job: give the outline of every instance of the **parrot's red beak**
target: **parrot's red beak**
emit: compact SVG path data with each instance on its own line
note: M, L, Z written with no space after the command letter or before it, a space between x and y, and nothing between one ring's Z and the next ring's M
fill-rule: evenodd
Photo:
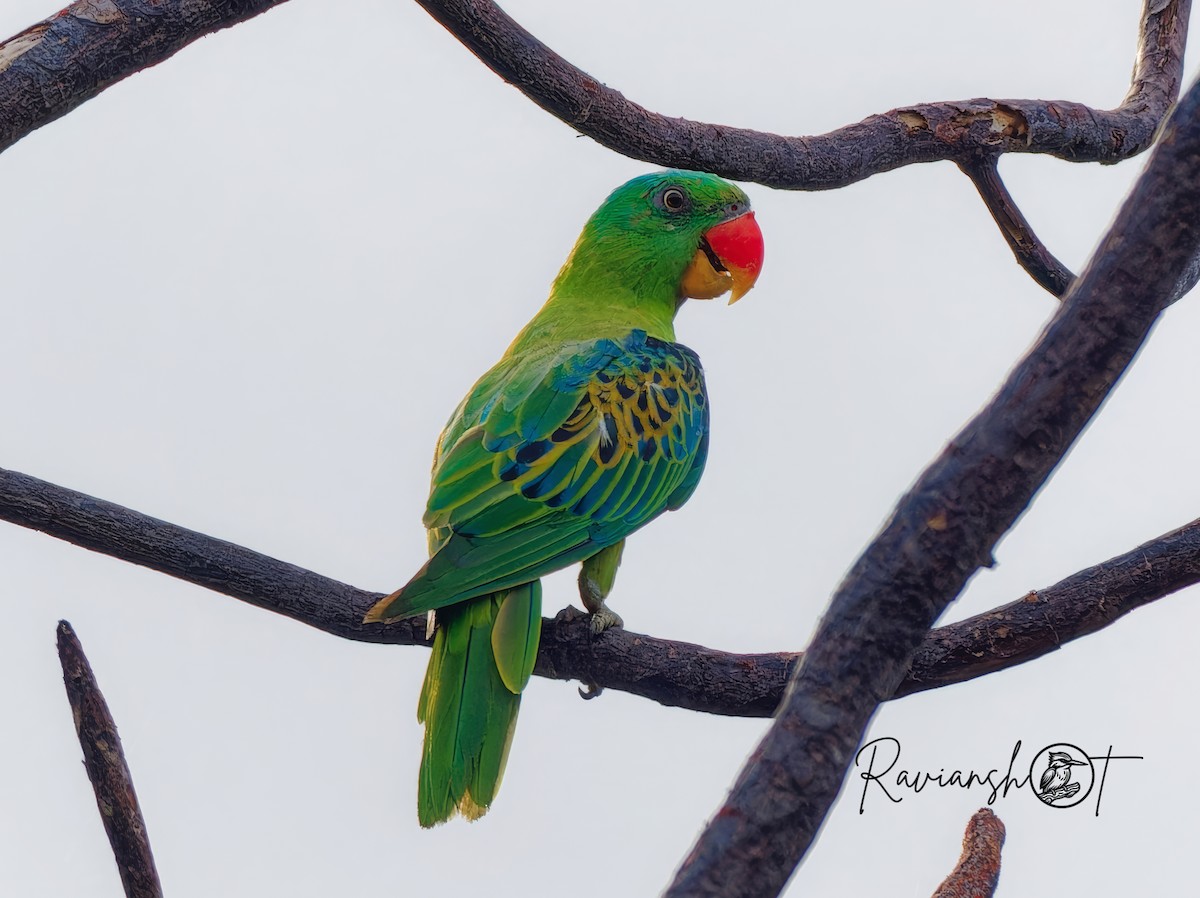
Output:
M764 257L764 241L753 212L749 211L709 229L703 236L698 250L684 274L680 289L682 296L699 299L710 299L730 291L730 304L736 302L753 287L760 273Z

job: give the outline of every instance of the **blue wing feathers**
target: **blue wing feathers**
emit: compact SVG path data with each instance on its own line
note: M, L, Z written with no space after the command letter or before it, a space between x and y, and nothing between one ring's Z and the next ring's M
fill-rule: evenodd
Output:
M440 445L426 517L426 526L446 529L437 552L387 609L389 619L440 607L531 580L586 557L619 540L664 511L680 507L696 488L707 454L708 410L699 358L684 346L659 341L636 329L620 340L608 339L568 346L554 358L507 358L482 379L448 424Z

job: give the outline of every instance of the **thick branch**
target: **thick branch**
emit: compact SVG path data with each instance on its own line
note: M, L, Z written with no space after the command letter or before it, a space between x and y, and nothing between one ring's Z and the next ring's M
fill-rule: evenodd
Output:
M129 75L164 61L196 39L241 22L278 5L285 0L80 0L0 44L0 152L43 125L50 123Z
M979 99L926 104L897 109L816 137L791 137L669 117L645 109L565 61L487 0L419 0L424 7L486 64L539 105L580 132L625 155L660 164L708 170L731 177L786 189L833 189L910 163L993 157L1006 152L1046 153L1077 162L1116 162L1146 150L1178 90L1191 0L1149 0L1143 16L1131 90L1119 107L1106 111L1067 101ZM284 0L82 0L0 44L0 151L122 79L168 58L191 41L264 12Z
M1005 828L1002 822L991 810L984 808L974 814L968 824L964 835L962 853L954 871L945 879L934 893L933 898L992 898L998 884L1001 862L1001 850L1005 837Z
M423 618L388 625L363 625L362 617L382 594L363 590L243 548L23 474L0 469L0 519L203 586L341 637L361 641L426 646ZM1040 657L1072 640L1101 630L1132 610L1200 581L1200 524L1200 519L1131 551L987 613L932 631L925 639L895 697L968 680ZM569 609L553 620L545 620L536 674L550 679L574 680L642 696L665 705L730 716L772 717L799 655L795 653L737 654L616 629L595 640L582 613Z
M954 159L970 174L1018 260L1042 286L1061 297L1071 274L1041 246L995 175L994 160L1005 152L1046 153L1079 162L1116 162L1146 150L1179 89L1191 0L1147 0L1143 12L1131 88L1121 106L1106 111L1067 101L977 99L926 104L896 109L819 136L791 137L664 116L646 109L587 75L541 43L489 0L417 0L483 62L543 108L582 133L625 155L669 166L702 169L779 188L812 190L837 188L878 173L915 163ZM131 74L165 60L193 40L266 11L284 0L82 0L0 44L0 151Z
M1057 297L1063 297L1075 277L1046 247L1036 235L999 176L995 158L960 163L960 167L971 179L1018 262L1039 285Z
M421 5L486 65L537 104L579 132L624 155L665 166L698 169L778 188L810 190L833 189L912 163L994 157L1007 152L1044 153L1077 162L1117 162L1146 150L1179 90L1191 0L1149 0L1144 9L1131 89L1123 102L1113 110L1096 110L1079 103L1063 101L978 99L926 104L896 109L819 136L792 137L665 116L634 103L560 57L488 0L417 0Z
M78 639L68 621L59 621L57 643L67 694L72 709L76 730L83 750L85 767L93 787L103 823L111 845L127 898L161 898L162 891L140 808L115 724Z
M1030 592L1022 598L979 615L930 631L917 649L909 671L897 694L903 695L960 682L1041 657L1066 642L1099 631L1131 611L1165 595L1200 582L1200 519L1123 554L1077 573L1045 589Z
M1180 89L1191 0L1146 0L1140 25L1138 47L1130 90L1119 107L1106 111L1067 101L977 99L926 104L896 109L819 136L792 137L665 116L642 107L578 69L534 37L489 0L417 0L423 7L486 65L552 115L605 146L627 156L672 167L700 169L777 188L812 190L837 188L904 165L942 160L958 161L973 181L1018 261L1046 290L1061 298L1073 275L1041 244L997 176L995 160L1006 152L1046 153L1077 162L1116 162L1146 150Z
M921 476L837 590L793 679L771 729L748 761L729 796L683 864L667 893L672 898L777 896L809 846L838 791L851 757L879 703L896 692L926 631L979 568L991 564L991 549L1033 498L1121 376L1200 252L1200 136L1200 85L1186 95L1170 119L1146 169L1099 248L1037 344L1017 366L992 402L970 422Z

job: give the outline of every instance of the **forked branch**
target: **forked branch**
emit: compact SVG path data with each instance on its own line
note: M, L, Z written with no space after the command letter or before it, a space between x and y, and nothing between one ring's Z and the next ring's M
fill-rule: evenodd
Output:
M909 164L953 160L970 174L1019 262L1044 288L1061 297L1070 275L1039 242L995 174L995 160L1005 152L1045 153L1076 162L1117 162L1147 150L1180 88L1191 0L1146 0L1139 27L1138 46L1130 90L1121 104L1108 111L1069 101L975 99L913 105L885 112L819 136L790 136L665 116L642 107L576 67L542 43L489 0L417 0L421 5L486 65L544 109L583 134L624 155L665 166L698 169L782 189L829 190ZM80 0L0 44L0 151L133 73L163 61L197 38L248 19L285 0Z
M1180 89L1191 0L1146 0L1140 21L1137 51L1129 93L1116 108L1104 111L1071 101L976 99L922 104L895 109L821 135L790 136L665 116L645 108L582 71L550 49L489 0L417 0L429 12L486 65L537 104L579 132L624 155L665 166L704 170L781 189L814 190L833 189L909 164L946 160L958 163L973 181L1019 263L1042 287L1061 298L1072 275L1039 241L999 178L994 164L1003 153L1044 153L1075 162L1115 163L1147 150Z
M1191 0L1148 0L1142 12L1131 90L1119 106L1107 111L1068 101L978 99L922 104L892 110L819 136L789 136L667 116L650 111L571 64L540 41L489 0L417 0L433 16L486 65L545 110L584 135L623 155L666 166L699 169L780 189L815 190L839 188L882 172L915 163L993 158L1005 153L1044 153L1075 162L1118 162L1146 150L1180 89Z
M1007 152L1044 153L1075 162L1118 162L1146 150L1180 88L1191 0L1148 0L1142 13L1131 89L1121 104L1108 111L1069 101L977 99L919 104L892 110L819 136L788 136L666 116L646 109L577 68L534 37L489 0L417 0L482 62L544 109L583 134L620 153L652 163L703 170L772 187L803 190L832 189L912 163L993 158ZM0 43L0 151L123 79L167 59L194 40L279 6L282 0L81 0Z

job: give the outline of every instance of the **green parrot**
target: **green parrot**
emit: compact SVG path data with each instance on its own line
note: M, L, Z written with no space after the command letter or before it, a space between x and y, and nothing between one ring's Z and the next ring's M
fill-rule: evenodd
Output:
M379 601L365 619L382 623L427 612L435 635L431 657L418 703L418 720L426 725L418 788L419 824L429 828L459 813L472 820L484 815L497 793L510 747L521 696L535 665L541 625L541 576L581 561L580 592L596 633L622 622L606 605L627 536L665 511L678 509L692 495L704 468L708 447L709 410L700 361L693 351L675 342L674 315L687 298L709 299L731 291L731 304L753 287L763 262L763 239L744 191L716 176L691 171L667 171L637 177L615 190L590 218L553 284L547 302L454 411L437 444L425 521L431 558L404 587Z

